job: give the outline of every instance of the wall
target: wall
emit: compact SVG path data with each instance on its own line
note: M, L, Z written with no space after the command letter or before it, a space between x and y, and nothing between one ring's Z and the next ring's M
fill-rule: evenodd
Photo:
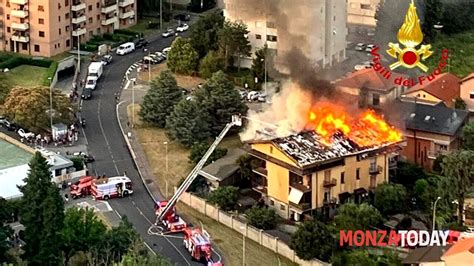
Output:
M180 199L180 201L207 216L215 220L239 233L244 235L248 238L269 249L280 255L285 257L292 261L304 266L315 266L330 265L318 260L307 261L301 260L289 246L275 237L264 232L264 231L242 222L238 220L232 215L230 215L220 210L212 205L206 203L205 200L186 192L184 192Z
M260 152L277 159L293 166L298 167L298 165L291 159L287 156L274 145L270 143L262 143L258 144L251 144L252 149Z
M288 204L289 184L289 171L282 167L268 161L266 163L266 168L268 172L267 177L267 184L268 194L280 201Z
M403 98L407 97L408 98L414 98L416 97L421 100L424 101L435 103L438 103L442 101L438 98L422 90L418 90L420 91L415 91L402 95ZM446 104L448 104L447 102Z
M375 27L376 25L375 15L377 7L380 1L381 0L348 0L347 5L347 22L352 24L356 24L370 26ZM360 4L370 5L370 9L362 9Z
M474 112L474 78L470 78L463 81L460 85L460 97L465 101L467 105L467 109L471 112ZM473 95L471 99L471 94Z
M414 163L419 165L425 169L431 171L433 162L433 160L428 158L427 153L429 151L431 151L432 141L427 140L418 138L418 132L417 135L416 144L417 146L415 155L415 139L412 137L407 137L406 140L407 145L402 149L401 154L407 158L409 162Z

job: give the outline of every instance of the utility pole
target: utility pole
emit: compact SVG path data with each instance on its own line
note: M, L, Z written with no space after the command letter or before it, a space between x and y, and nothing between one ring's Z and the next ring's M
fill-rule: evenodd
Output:
M433 210L433 224L432 231L436 230L435 229L436 223L435 216L436 218L436 210L437 202L442 198L438 196L434 203Z
M168 183L167 179L169 175L168 174L168 142L163 142L163 143L165 146L165 162L166 168L165 185L165 196L167 199L168 195Z
M52 113L53 105L53 99L52 94L53 96L52 85L52 77L48 77L50 90L50 119L51 133L53 133L53 111Z
M77 50L78 56L78 68L80 72L81 59L80 54L80 35L78 35L78 52Z
M162 7L162 0L160 0L160 30L164 29L163 28L162 25L163 27L163 21L162 16L163 18Z
M134 89L135 81L136 79L134 78L129 81L131 81L132 91L132 128L134 128L135 116L135 102Z
M148 70L149 78L149 82L151 82L151 62L150 58L151 59L150 55L150 51L149 50L148 57L149 57L148 64Z

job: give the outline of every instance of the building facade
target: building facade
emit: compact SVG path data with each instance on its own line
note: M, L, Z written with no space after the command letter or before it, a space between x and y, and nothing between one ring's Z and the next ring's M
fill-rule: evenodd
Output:
M472 73L460 81L460 96L462 100L466 103L466 108L472 113L474 113L474 73Z
M136 23L136 0L52 0L48 1L30 0L1 0L3 12L0 17L3 22L1 40L2 45L1 50L36 56L43 56L50 57L72 49L79 42L85 42L95 35L100 35L106 33L112 33L114 29L126 28Z
M345 59L345 51L347 30L346 25L346 2L334 0L301 0L296 5L293 1L287 0L224 0L224 16L230 21L241 21L246 24L250 32L248 38L252 47L252 54L266 44L270 50L269 53L275 55L275 66L280 72L287 73L283 63L285 53L297 47L308 58L311 63L320 67L326 67ZM241 66L250 67L252 63L252 57L240 59Z
M362 25L374 27L376 26L376 21L375 15L378 7L381 1L379 0L347 0L347 21L349 24Z
M308 214L315 210L320 210L328 214L334 211L337 205L350 201L360 203L367 199L376 186L389 180L389 169L396 167L397 145L391 144L373 149L366 149L362 148L350 151L340 146L346 139L329 148L317 149L317 136L312 131L291 136L267 141L250 141L249 154L254 158L253 169L253 174L251 178L253 190L259 192L265 200L267 205L275 209L278 214L286 219L302 220L302 215Z

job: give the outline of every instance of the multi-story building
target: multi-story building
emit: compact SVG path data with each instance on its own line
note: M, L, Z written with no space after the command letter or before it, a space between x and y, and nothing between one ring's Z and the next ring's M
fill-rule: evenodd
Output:
M252 47L252 54L266 44L272 53L277 55L275 59L275 67L282 72L287 72L284 66L284 53L298 47L311 63L320 67L330 66L335 62L342 61L345 57L345 51L347 30L346 25L346 2L334 0L301 0L296 4L289 0L254 0L250 1L234 0L224 0L224 16L231 21L241 21L245 23L250 31L248 38ZM240 59L241 66L250 67L252 63L252 57Z
M460 96L466 104L467 110L469 110L473 115L474 113L474 72L464 78L460 81Z
M49 57L67 51L76 46L78 41L82 43L88 40L94 35L99 35L105 33L112 33L114 29L125 28L136 24L136 0L52 0L48 1L32 0L2 0L1 4L3 11L1 15L3 30L1 37L2 50L37 56L45 56Z
M359 203L368 198L378 184L389 181L389 169L396 167L396 156L399 148L395 142L375 147L360 147L348 138L342 135L335 136L330 147L320 143L320 137L314 132L303 132L288 137L249 141L249 153L255 160L253 172L251 179L253 189L262 194L268 206L274 208L281 217L291 219L300 220L302 215L307 214L314 210L322 210L326 213L330 213L335 210L336 205L352 200Z
M350 24L370 26L375 27L376 25L376 20L375 16L378 6L381 1L379 0L347 0L347 22Z

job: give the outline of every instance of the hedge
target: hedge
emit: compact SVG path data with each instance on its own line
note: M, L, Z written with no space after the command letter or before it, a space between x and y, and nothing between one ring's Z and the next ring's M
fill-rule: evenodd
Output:
M131 36L135 37L136 35L140 35L140 33L135 31L124 29L116 29L118 30L114 30L114 34L118 34Z
M54 61L52 61L48 69L44 78L43 79L43 86L50 86L50 84L49 77L53 78L57 70L58 66L58 62Z
M20 56L13 56L8 59L0 63L0 69L6 69L4 68L12 69L18 66L23 65L29 65L41 67L50 67L53 61L45 59L36 59L28 58Z

